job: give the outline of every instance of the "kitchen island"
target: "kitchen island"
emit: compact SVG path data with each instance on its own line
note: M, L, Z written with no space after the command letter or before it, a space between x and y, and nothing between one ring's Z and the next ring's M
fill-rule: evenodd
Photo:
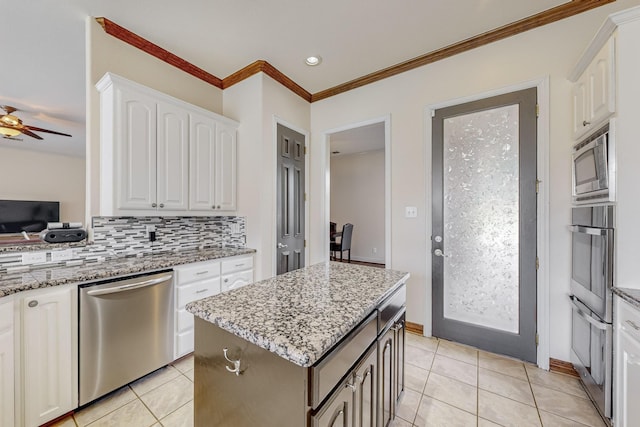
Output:
M262 281L234 291L190 303L186 309L195 315L195 426L312 426L331 425L340 418L348 426L356 420L363 425L376 425L379 418L384 426L393 416L394 406L404 387L404 320L407 273L397 271L332 262L318 264Z

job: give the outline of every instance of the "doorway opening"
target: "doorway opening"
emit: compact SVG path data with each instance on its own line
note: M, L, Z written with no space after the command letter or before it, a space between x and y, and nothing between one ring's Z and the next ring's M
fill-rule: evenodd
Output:
M390 267L390 225L389 164L389 119L385 118L355 124L325 133L327 156L326 172L327 172L325 253L327 258L382 267ZM348 238L343 239L343 229Z

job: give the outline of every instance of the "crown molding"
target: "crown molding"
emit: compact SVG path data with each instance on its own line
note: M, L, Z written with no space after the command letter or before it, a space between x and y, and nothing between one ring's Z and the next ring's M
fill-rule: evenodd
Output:
M96 20L102 27L106 33L159 59L183 71L216 87L222 89L222 80L215 76L159 46L134 33L103 17L96 18Z
M266 61L262 60L258 60L251 64L223 79L223 89L225 89L260 72L264 73L272 78L308 102L311 102L312 94L303 88L277 69L272 65Z
M417 68L527 31L542 26L573 16L615 1L616 0L574 0L523 19L428 53L313 94L306 90L266 61L258 60L223 79L218 78L172 53L103 17L96 18L106 33L127 43L220 89L225 89L260 72L263 72L308 102L316 102Z
M312 102L318 101L408 71L503 39L570 17L615 1L616 0L574 0L572 1L484 33L431 52L426 54L350 81L346 83L312 94Z

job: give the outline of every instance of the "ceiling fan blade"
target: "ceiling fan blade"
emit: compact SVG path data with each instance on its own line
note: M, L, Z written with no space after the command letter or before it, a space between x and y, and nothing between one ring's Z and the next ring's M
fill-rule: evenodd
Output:
M28 136L32 137L39 140L42 140L43 138L27 129L26 130L26 126L19 130L24 134Z
M45 129L33 126L25 125L23 125L23 128L39 132L44 132L59 135L71 137L71 135L63 133Z

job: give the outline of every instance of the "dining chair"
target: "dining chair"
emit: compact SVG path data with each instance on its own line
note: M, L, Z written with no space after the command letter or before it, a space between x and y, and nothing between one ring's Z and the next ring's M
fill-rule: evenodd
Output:
M332 242L330 245L330 249L332 253L333 258L335 261L335 252L340 252L340 261L343 261L343 252L348 250L348 261L350 264L351 260L350 256L351 254L351 244L353 228L353 224L349 223L345 223L343 227L341 235L341 238L339 243Z

